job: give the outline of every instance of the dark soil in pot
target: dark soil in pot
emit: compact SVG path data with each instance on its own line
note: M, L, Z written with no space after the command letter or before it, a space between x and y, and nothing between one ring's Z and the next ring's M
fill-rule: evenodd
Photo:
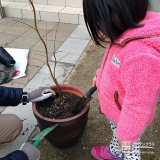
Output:
M51 97L46 100L42 101L37 103L37 110L42 116L53 119L63 119L72 117L76 115L77 114L72 113L73 108L80 98L81 97L79 97L75 95L64 92L62 95L61 101L60 102L59 96Z
M88 119L88 114L90 106L89 102L86 106L85 106L81 112L75 115L72 114L72 109L75 104L80 98L84 96L85 92L81 89L78 87L72 85L66 84L61 84L61 90L63 94L63 97L61 103L63 103L63 105L59 104L59 100L51 98L47 99L42 102L34 103L32 103L32 108L39 127L41 131L45 129L54 125L58 124L56 128L52 130L48 135L47 133L46 139L54 146L60 148L67 148L72 146L78 142L82 135L86 127L86 126ZM57 87L55 86L49 86L56 92L58 92ZM52 108L53 109L54 107L54 111L49 110ZM51 106L53 107L49 107L49 103ZM48 115L44 115L45 112ZM64 117L69 117L67 118L62 118Z

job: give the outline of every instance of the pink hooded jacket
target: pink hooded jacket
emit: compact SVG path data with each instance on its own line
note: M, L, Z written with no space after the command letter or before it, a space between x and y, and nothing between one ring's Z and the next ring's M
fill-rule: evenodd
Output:
M160 36L156 37L141 39L135 39L136 37L160 34L160 14L152 12L147 12L145 19L140 23L144 25L142 28L130 29L124 32L119 39L116 40L116 43L111 46L109 44L106 50L100 69L97 70L96 74L97 78L96 83L98 91L98 97L102 112L111 120L117 124L117 130L116 134L119 139L123 141L136 142L141 135L149 124L153 121L155 115L156 109L156 105L158 100L160 89ZM121 112L115 102L114 95L115 91L118 91L118 101L122 108Z

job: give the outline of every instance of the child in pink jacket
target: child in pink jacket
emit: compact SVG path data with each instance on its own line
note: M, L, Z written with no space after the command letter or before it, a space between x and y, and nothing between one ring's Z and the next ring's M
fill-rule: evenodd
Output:
M149 8L149 4L148 0L83 0L83 7L85 23L92 38L96 44L103 46L105 42L109 41L100 69L97 70L96 75L93 80L93 86L96 85L98 90L98 97L102 113L108 118L113 132L113 138L109 146L97 146L92 149L91 153L94 158L103 160L120 160L124 157L124 160L140 160L140 139L145 130L153 120L155 116L156 108L160 90L160 14L147 11Z

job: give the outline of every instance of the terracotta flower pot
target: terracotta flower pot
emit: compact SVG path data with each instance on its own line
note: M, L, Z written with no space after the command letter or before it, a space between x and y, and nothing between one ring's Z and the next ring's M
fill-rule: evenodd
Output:
M53 125L58 124L58 126L46 136L46 139L52 144L56 147L61 148L65 148L70 147L78 142L82 135L86 127L86 126L88 119L88 114L90 106L89 103L88 103L82 111L78 114L70 118L62 119L52 119L44 117L38 113L36 107L36 103L32 103L32 106L33 112L37 120L38 124L39 127L41 131L48 127L52 126ZM81 89L75 86L66 84L62 84L61 87L62 92L67 92L78 96L81 97L83 96L85 92ZM56 86L51 86L52 89L56 92L57 92L57 90Z

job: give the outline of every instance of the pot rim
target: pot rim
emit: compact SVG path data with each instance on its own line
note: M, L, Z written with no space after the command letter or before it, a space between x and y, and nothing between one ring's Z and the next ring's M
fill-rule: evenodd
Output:
M42 116L37 110L36 107L36 102L33 102L32 105L32 109L34 113L37 116L42 119L46 121L58 123L66 122L76 119L85 113L86 113L86 112L89 108L90 104L89 106L89 103L87 104L81 112L74 116L69 118L61 119L53 119ZM73 88L81 93L81 96L83 96L85 92L80 88L76 86L68 84L60 84L61 87L64 88L62 87L67 88L65 87L70 88L70 87ZM55 84L54 86L50 86L51 88L55 88Z

